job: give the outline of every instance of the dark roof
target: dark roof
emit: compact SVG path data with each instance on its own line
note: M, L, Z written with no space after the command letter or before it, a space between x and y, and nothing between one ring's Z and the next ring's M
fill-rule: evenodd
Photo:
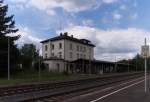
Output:
M49 41L55 41L64 39L76 42L87 45L94 47L96 46L89 41L90 40L84 39L79 39L75 38L72 36L68 36L67 33L64 33L64 35L60 34L60 36L57 36L53 38L47 39L43 41L41 41L41 43L45 43Z
M46 60L65 60L60 58L54 57L48 57L50 58L46 58L42 59L45 61Z
M73 63L76 62L82 62L82 61L95 63L99 63L110 64L114 64L114 62L105 61L99 60L94 60L82 59L78 59L74 61L72 61Z
M109 64L114 65L116 64L116 62L105 61L99 60L94 60L82 59L78 59L74 61L71 62L74 63L82 63L84 60L84 62L88 62L89 63L90 62L96 64L102 64L100 63L107 64L111 65ZM133 64L120 63L117 62L117 66L118 65L130 65L131 66Z

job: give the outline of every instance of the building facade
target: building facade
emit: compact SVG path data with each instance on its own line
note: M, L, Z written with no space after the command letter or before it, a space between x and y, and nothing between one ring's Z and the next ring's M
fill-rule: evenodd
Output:
M86 39L78 39L73 37L73 35L70 36L69 37L67 32L63 34L61 33L60 35L53 38L47 39L41 42L42 44L42 51L43 61L47 66L50 72L51 71L56 71L58 72L69 71L73 61L75 61L79 59L92 60L94 60L94 49L95 45L91 43L92 42Z

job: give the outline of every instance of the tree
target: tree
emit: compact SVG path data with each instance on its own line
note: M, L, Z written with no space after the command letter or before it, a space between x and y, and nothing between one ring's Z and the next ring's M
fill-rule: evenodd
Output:
M26 69L31 69L38 60L38 53L36 49L36 46L33 44L24 44L20 50L21 56L21 63L23 64L23 68Z
M0 75L8 75L6 74L7 70L8 62L7 63L8 57L8 40L9 38L10 46L10 64L11 72L16 66L17 60L19 53L18 48L17 50L17 45L15 45L15 41L19 39L20 36L19 35L17 36L13 36L12 34L17 32L18 30L15 26L15 20L13 19L14 17L14 15L7 16L8 9L8 5L5 5L3 2L3 0L0 0Z

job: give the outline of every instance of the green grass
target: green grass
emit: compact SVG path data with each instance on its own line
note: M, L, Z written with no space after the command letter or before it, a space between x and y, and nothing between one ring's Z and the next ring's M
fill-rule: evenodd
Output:
M8 80L5 78L0 78L0 86L7 85L14 85L25 84L38 82L51 81L60 81L70 79L74 79L73 77L75 76L71 75L66 75L63 73L57 73L47 72L45 71L41 72L40 79L39 78L38 72L34 71L29 71L31 72L21 72L17 74L12 76L11 74L11 78L12 79Z

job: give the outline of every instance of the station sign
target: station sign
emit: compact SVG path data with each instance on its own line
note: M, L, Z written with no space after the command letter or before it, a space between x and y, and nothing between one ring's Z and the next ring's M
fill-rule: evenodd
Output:
M143 45L141 48L141 55L144 59L145 58L149 57L149 46L147 45Z

